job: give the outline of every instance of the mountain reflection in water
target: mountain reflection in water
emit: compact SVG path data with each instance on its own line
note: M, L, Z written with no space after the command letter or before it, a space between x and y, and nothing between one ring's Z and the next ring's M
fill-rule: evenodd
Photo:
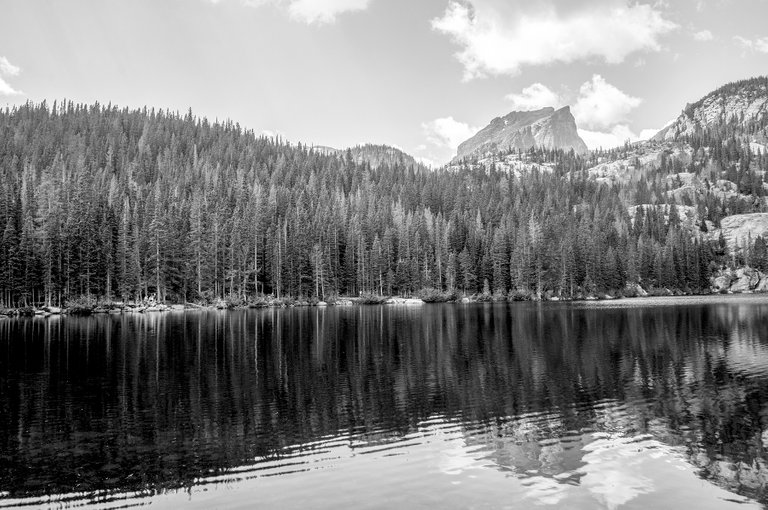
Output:
M0 321L0 506L80 504L115 506L152 503L232 507L259 500L265 507L344 506L528 507L532 504L569 508L682 507L723 508L730 504L768 505L768 299L730 297L657 307L639 300L629 307L567 304L459 305L287 309L8 320Z

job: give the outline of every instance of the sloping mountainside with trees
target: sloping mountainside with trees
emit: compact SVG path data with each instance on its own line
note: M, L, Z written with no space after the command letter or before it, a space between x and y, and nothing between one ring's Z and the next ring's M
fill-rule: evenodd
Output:
M761 237L743 249L730 249L725 234L716 234L722 218L733 214L766 212L764 184L768 160L726 129L706 129L687 138L582 155L558 150L513 150L433 171L420 166L378 161L375 167L348 152L331 153L256 135L234 123L213 124L190 114L67 103L31 104L0 111L0 299L1 305L58 304L84 296L129 301L152 296L164 302L211 302L222 297L243 302L265 295L325 300L340 295L479 295L482 299L569 298L610 293L634 293L638 287L704 293L722 268L745 265L768 270L768 256ZM725 194L718 182L727 176L735 187Z

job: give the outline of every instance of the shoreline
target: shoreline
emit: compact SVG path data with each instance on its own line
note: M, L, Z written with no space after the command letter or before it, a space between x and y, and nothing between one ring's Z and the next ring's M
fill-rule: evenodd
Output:
M439 304L448 303L460 304L529 302L552 303L612 303L616 304L662 298L697 298L723 296L751 296L768 295L768 292L747 291L737 292L730 291L726 292L687 293L663 290L667 292L647 293L632 296L607 294L580 296L569 298L563 298L555 296L548 297L524 299L486 295L481 295L441 300L397 297L381 297L375 301L357 297L341 297L332 302L285 299L278 299L251 304L228 306L220 304L203 305L189 302L182 304L159 304L113 303L107 306L84 307L80 305L73 308L59 307L36 307L0 308L0 319L19 317L83 316L93 315L176 312L197 311L225 311L272 308L317 307L343 307L381 305L392 306L421 306L435 303Z

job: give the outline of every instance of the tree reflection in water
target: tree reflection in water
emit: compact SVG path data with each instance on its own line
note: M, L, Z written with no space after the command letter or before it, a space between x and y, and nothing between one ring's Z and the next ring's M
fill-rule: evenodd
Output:
M632 466L650 463L659 452L674 451L703 478L733 492L768 504L768 454L768 306L760 301L728 300L677 306L594 307L564 304L464 305L290 309L7 320L0 322L0 494L8 498L101 491L159 491L193 486L208 477L264 466L333 438L348 437L348 446L385 447L407 436L435 433L428 423L454 424L475 453L441 451L440 467L448 474L468 467L493 468L526 480L528 496L548 504L563 500L572 486L586 487L612 508L654 488L652 481L632 473Z

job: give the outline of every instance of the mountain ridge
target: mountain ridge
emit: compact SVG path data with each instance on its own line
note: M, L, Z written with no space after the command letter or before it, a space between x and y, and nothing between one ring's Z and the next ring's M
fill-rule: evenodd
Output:
M760 76L726 84L705 95L694 103L689 103L675 120L652 137L650 141L675 141L687 137L695 136L707 130L718 129L730 129L731 133L747 141L765 144L768 140L768 76Z
M353 161L358 164L367 163L374 169L385 164L390 166L397 165L408 167L411 166L425 166L411 155L396 147L384 144L367 143L343 149L337 149L327 146L318 145L310 147L314 151L326 155L332 155L344 157L348 150Z

